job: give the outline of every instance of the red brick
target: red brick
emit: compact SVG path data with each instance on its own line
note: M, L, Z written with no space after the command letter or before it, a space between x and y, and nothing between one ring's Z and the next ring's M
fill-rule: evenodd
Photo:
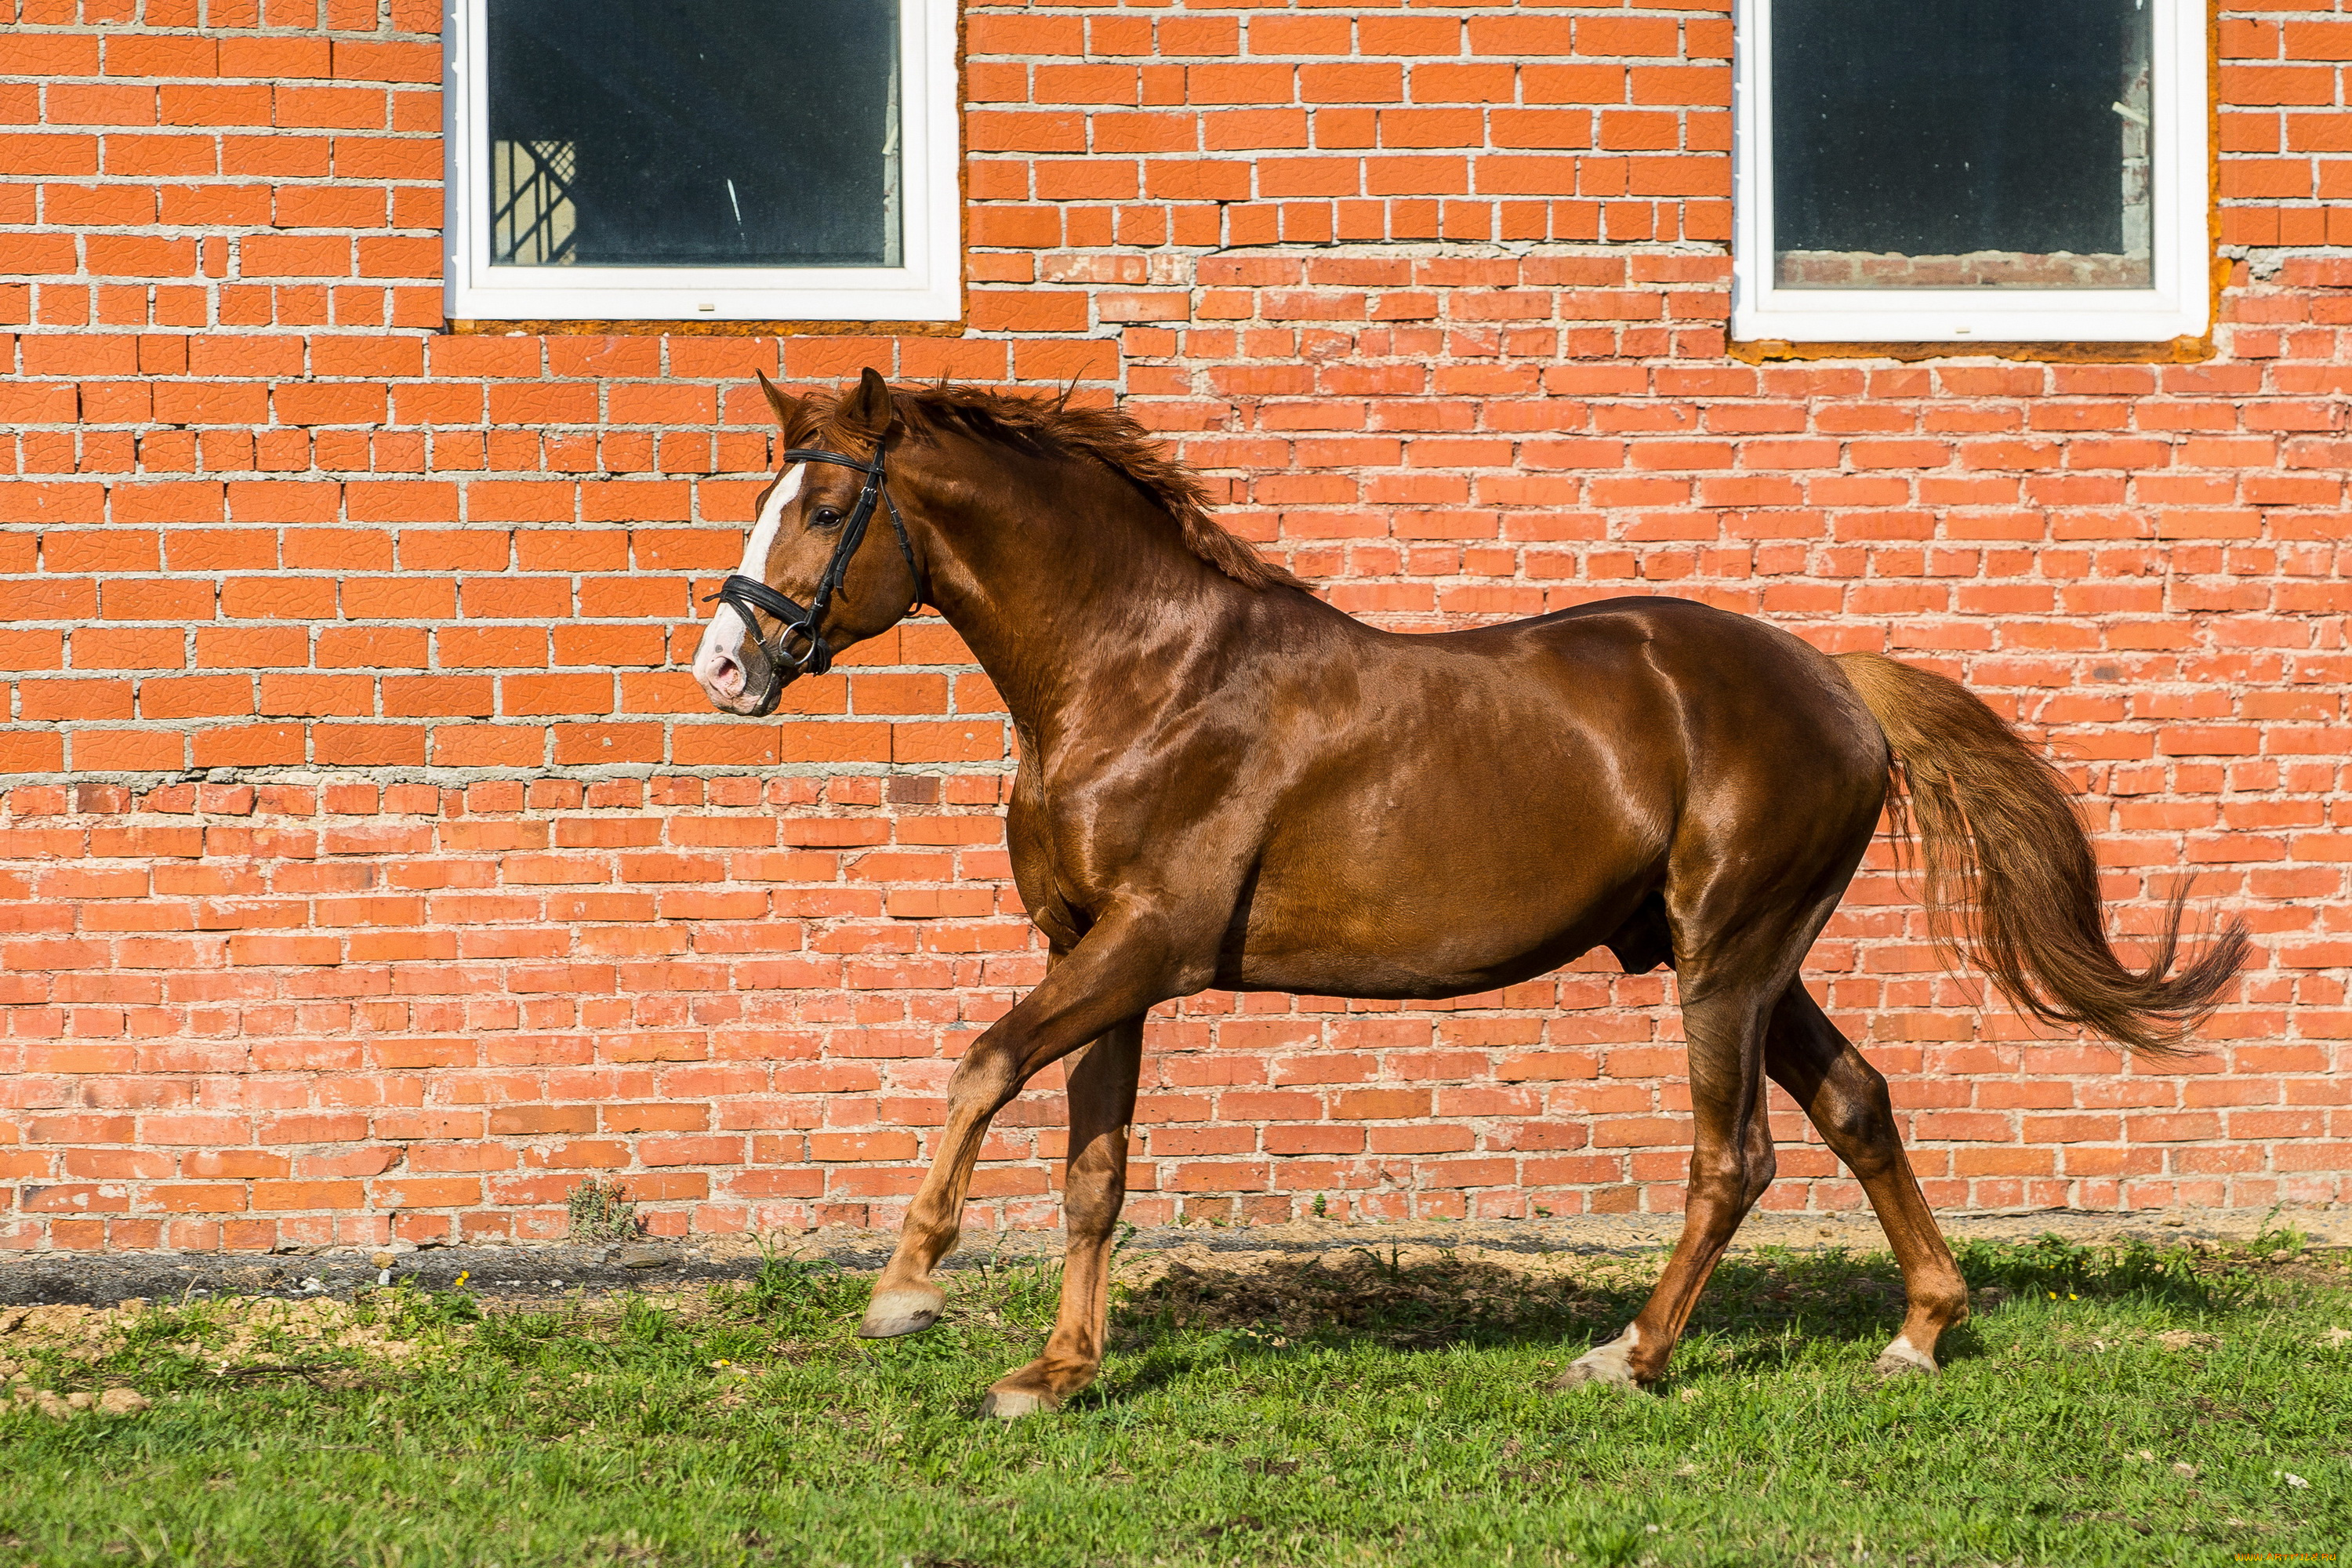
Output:
M2015 1047L2023 1027L1938 979L1911 897L1874 857L1808 970L1891 1074L1935 1202L1965 1207L2343 1199L2340 968L2342 675L2331 653L2347 458L2333 432L2352 239L2335 19L2223 17L2223 236L2254 249L2203 363L1736 362L1723 352L1727 259L1665 247L1727 234L1728 18L1715 11L975 12L970 26L969 291L960 333L464 335L441 321L437 10L399 0L389 37L361 0L236 24L152 0L146 30L19 31L47 86L0 84L0 229L7 473L0 481L10 681L0 886L17 889L18 1058L93 1107L224 1070L226 1099L297 1072L314 1110L84 1112L37 1157L58 1195L25 1207L35 1245L269 1247L285 1238L498 1236L552 1227L579 1173L620 1173L667 1233L893 1215L928 1153L948 1063L1039 973L996 817L1013 742L1003 699L936 616L871 639L761 722L711 714L683 668L775 453L752 368L828 386L862 368L1118 394L1204 469L1234 526L1383 627L1431 631L1655 591L1758 612L1823 647L1886 647L1946 668L2048 731L2088 784L2122 930L2146 932L2176 867L2206 866L2210 899L2254 918L2265 953L2196 1071L2128 1072L2074 1045ZM1562 974L1443 1009L1213 994L1157 1014L1132 1214L1286 1217L1319 1190L1376 1215L1673 1210L1687 1173L1687 1088L1661 983L1584 960ZM977 1184L982 1223L1050 1223L1055 1080L1005 1115ZM1853 1207L1860 1197L1817 1143L1791 1144L1768 1205ZM91 1037L75 1014L137 993L134 1036ZM1528 254L1380 254L1437 238L1532 245ZM167 783L189 768L257 770L259 783ZM484 770L469 787L411 782L426 765Z

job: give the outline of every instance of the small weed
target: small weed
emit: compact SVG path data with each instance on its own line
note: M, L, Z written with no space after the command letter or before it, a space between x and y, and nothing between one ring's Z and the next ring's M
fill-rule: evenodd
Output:
M453 1289L439 1292L422 1289L412 1280L363 1294L355 1305L361 1321L404 1338L425 1337L450 1329L469 1329L484 1321L481 1305L473 1293L463 1289L468 1276L461 1272Z
M644 1229L635 1204L618 1183L592 1175L572 1188L567 1197L570 1236L576 1239L590 1241L618 1241L635 1239Z
M2309 1237L2300 1229L2291 1226L2265 1227L2248 1246L2248 1251L2271 1262L2284 1262L2301 1256L2308 1249Z
M1042 1328L1053 1322L1061 1292L1063 1264L1059 1259L1042 1254L1024 1258L1004 1259L1000 1237L999 1247L979 1268L980 1285L979 1300L990 1320L998 1326Z
M630 1296L625 1302L620 1331L626 1338L643 1345L660 1345L671 1341L679 1330L676 1312L640 1296Z
M865 1280L846 1273L829 1260L785 1259L771 1255L764 1259L760 1273L734 1300L740 1310L769 1325L780 1335L795 1336L824 1332L830 1324L860 1308L869 1289Z

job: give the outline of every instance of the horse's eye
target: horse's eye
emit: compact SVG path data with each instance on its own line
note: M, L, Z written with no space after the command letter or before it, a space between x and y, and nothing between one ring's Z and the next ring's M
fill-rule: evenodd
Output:
M811 521L814 527L824 529L828 529L838 525L842 521L841 514L835 510L829 508L820 508L814 513Z

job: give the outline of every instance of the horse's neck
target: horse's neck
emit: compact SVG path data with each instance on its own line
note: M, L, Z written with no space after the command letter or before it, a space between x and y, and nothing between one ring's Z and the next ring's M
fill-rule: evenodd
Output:
M947 511L925 542L932 601L964 640L1003 698L1015 721L1032 735L1054 732L1073 707L1097 707L1104 684L1130 679L1124 673L1202 643L1220 621L1245 616L1253 592L1219 573L1183 545L1178 525L1122 480L1086 462L1019 458L1001 476L961 476L966 500Z

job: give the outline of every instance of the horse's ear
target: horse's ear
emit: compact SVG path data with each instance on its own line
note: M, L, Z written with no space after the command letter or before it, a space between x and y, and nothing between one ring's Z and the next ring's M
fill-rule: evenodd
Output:
M766 376L763 371L755 371L763 392L780 427L789 431L799 403L782 390Z
M883 377L874 368L866 367L862 373L858 386L842 401L836 416L844 425L870 438L878 439L887 429L893 416L892 394Z

